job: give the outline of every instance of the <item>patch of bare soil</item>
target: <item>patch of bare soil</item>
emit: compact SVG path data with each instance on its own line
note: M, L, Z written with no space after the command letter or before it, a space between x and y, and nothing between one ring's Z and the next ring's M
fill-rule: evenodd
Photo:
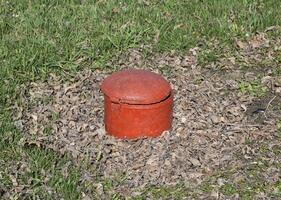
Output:
M84 159L89 158L97 174L85 174L88 180L95 180L95 175L101 175L106 178L113 179L124 176L124 180L117 190L125 191L124 196L133 195L134 189L144 187L148 185L174 185L181 182L188 187L194 187L218 171L231 167L235 170L242 166L252 152L248 147L249 142L272 139L276 132L276 121L280 115L280 109L276 106L280 99L279 93L275 93L261 100L261 105L257 105L258 99L244 94L239 91L239 79L244 72L238 69L229 69L223 74L216 71L200 67L197 63L199 48L193 48L183 56L177 56L172 53L158 54L144 58L142 49L132 51L115 59L108 65L117 65L123 68L145 68L163 75L171 84L175 94L174 101L174 117L172 130L164 133L161 137L152 139L143 139L131 141L119 140L109 136L105 133L103 121L103 96L99 88L102 80L112 72L97 70L93 71L87 70L83 71L68 81L64 81L59 77L52 74L46 82L35 82L30 84L22 95L22 106L16 108L15 117L17 126L22 128L27 142L53 149L61 153L70 152L78 162ZM264 119L260 121L255 120L256 115L263 115ZM276 159L280 161L280 156Z

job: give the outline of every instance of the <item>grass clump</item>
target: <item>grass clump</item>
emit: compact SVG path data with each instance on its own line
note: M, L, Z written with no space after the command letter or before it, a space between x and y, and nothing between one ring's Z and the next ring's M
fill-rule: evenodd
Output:
M198 64L202 66L209 65L207 64L215 63L218 59L218 57L214 51L213 51L207 50L209 51L204 51L201 53L200 54L198 60Z
M151 186L142 191L140 195L132 199L140 200L143 199L148 199L146 198L150 197L154 199L181 199L187 196L189 196L188 190L183 186L181 185L178 185L174 186Z
M260 97L265 95L267 91L267 88L261 84L262 83L258 80L255 80L251 81L241 81L239 84L239 88L242 93L248 94L253 96Z
M228 196L230 196L236 193L237 193L237 189L231 184L227 183L226 184L220 187L220 191L224 194Z

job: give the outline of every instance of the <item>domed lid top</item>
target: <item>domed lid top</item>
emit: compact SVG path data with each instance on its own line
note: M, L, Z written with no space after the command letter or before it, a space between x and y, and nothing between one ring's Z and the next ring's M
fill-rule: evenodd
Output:
M171 92L171 88L169 83L161 76L155 73L149 71L143 70L129 69L131 70L127 70L113 73L113 74L105 79L102 84L101 87L102 92L110 98L112 102L117 102L131 104L151 104L159 102L169 96Z

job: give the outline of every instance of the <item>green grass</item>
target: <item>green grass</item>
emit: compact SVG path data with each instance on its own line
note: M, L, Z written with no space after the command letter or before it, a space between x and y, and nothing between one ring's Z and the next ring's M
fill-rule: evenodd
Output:
M7 191L11 190L13 187L12 177L15 177L17 184L21 186L25 185L26 187L22 189L26 191L24 196L19 196L16 191L10 191L13 198L35 199L39 197L46 199L53 199L58 197L62 197L66 199L77 199L81 193L79 183L81 174L71 163L68 167L68 176L63 176L63 170L67 163L70 159L67 155L62 157L51 150L46 150L43 148L39 148L36 146L26 144L22 142L21 135L11 123L3 123L0 130L1 135L0 140L0 190L1 192L1 187ZM11 121L7 115L5 120ZM27 166L21 170L21 166Z
M279 195L281 196L281 180L280 180L276 183L275 188L275 192Z
M266 94L267 90L267 88L266 87L262 85L260 80L254 80L252 81L241 81L239 84L240 91L243 93L258 97L264 96Z
M38 74L44 74L52 69L67 70L79 69L85 66L94 68L99 67L103 68L106 60L116 53L141 44L153 44L156 49L161 51L174 49L183 50L191 47L203 40L215 38L221 41L233 41L233 37L241 37L280 23L279 17L281 12L276 8L281 6L280 2L276 0L266 1L252 1L248 0L238 1L224 0L202 1L198 0L186 1L153 1L148 5L134 1L99 1L95 4L91 1L86 1L79 3L81 1L31 1L19 0L17 1L1 1L1 53L2 67L6 74L21 74L21 78L26 79L27 74L29 80L37 78ZM159 34L158 40L154 42L157 31Z
M141 194L131 199L136 200L141 200L148 199L149 197L153 199L182 199L187 196L188 196L190 191L182 185L180 184L179 184L175 186L150 186L140 192Z
M279 120L276 125L277 129L277 137L281 138L281 120Z
M80 196L79 186L78 186L80 178L80 172L76 169L70 163L70 166L66 165L66 159L59 156L53 152L49 150L44 150L36 148L31 148L33 149L27 148L27 153L28 161L30 165L30 171L23 175L22 179L26 182L31 182L31 187L37 188L35 189L32 195L35 196L42 196L46 195L46 197L52 197L46 190L46 185L51 186L49 187L66 199L78 199ZM68 174L64 175L63 170L64 166L67 168Z
M235 187L231 184L228 183L222 186L221 187L220 189L222 193L228 196L234 195L237 191Z
M217 61L218 59L218 57L214 51L206 50L208 51L204 51L200 53L198 63L200 64L198 65L204 66L210 63L213 63Z
M217 50L225 46L232 48L234 38L244 38L268 27L281 24L280 15L281 0L243 0L239 1L225 0L216 0L204 1L200 0L180 1L171 0L165 1L120 1L60 0L40 0L36 1L28 0L16 0L10 1L0 0L0 154L0 194L2 188L9 190L12 186L11 174L14 166L25 161L28 163L30 170L18 178L24 184L31 180L30 196L25 198L35 198L39 196L46 199L52 197L43 186L44 184L66 199L77 198L81 197L81 191L87 190L79 184L80 170L72 166L68 177L63 179L61 167L71 159L66 157L62 159L54 152L40 148L26 147L18 145L22 137L21 133L14 127L11 115L11 107L15 102L19 102L19 93L27 82L47 78L49 73L53 72L66 76L70 73L75 73L84 68L94 69L98 68L115 67L106 65L107 61L112 57L131 48L146 44L152 45L154 51L166 51L175 50L181 52L202 43L204 51L200 56L202 65L215 62L220 54L215 50L210 50L205 41L218 41ZM164 187L164 189L155 188L151 192L156 195L165 196L173 194L173 190ZM259 87L250 83L243 83L240 90L255 92ZM51 174L49 181L45 182L41 169L45 170L46 174ZM50 134L51 130L46 126L46 134ZM279 35L279 31L273 34Z

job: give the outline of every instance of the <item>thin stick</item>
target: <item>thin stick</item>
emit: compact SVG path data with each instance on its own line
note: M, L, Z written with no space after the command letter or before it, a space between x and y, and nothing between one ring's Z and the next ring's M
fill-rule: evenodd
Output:
M269 107L272 102L276 97L275 95L268 103L265 111L267 111Z
M264 113L263 113L266 119L267 119L266 112L268 109L273 100L277 97L275 95L268 103Z

